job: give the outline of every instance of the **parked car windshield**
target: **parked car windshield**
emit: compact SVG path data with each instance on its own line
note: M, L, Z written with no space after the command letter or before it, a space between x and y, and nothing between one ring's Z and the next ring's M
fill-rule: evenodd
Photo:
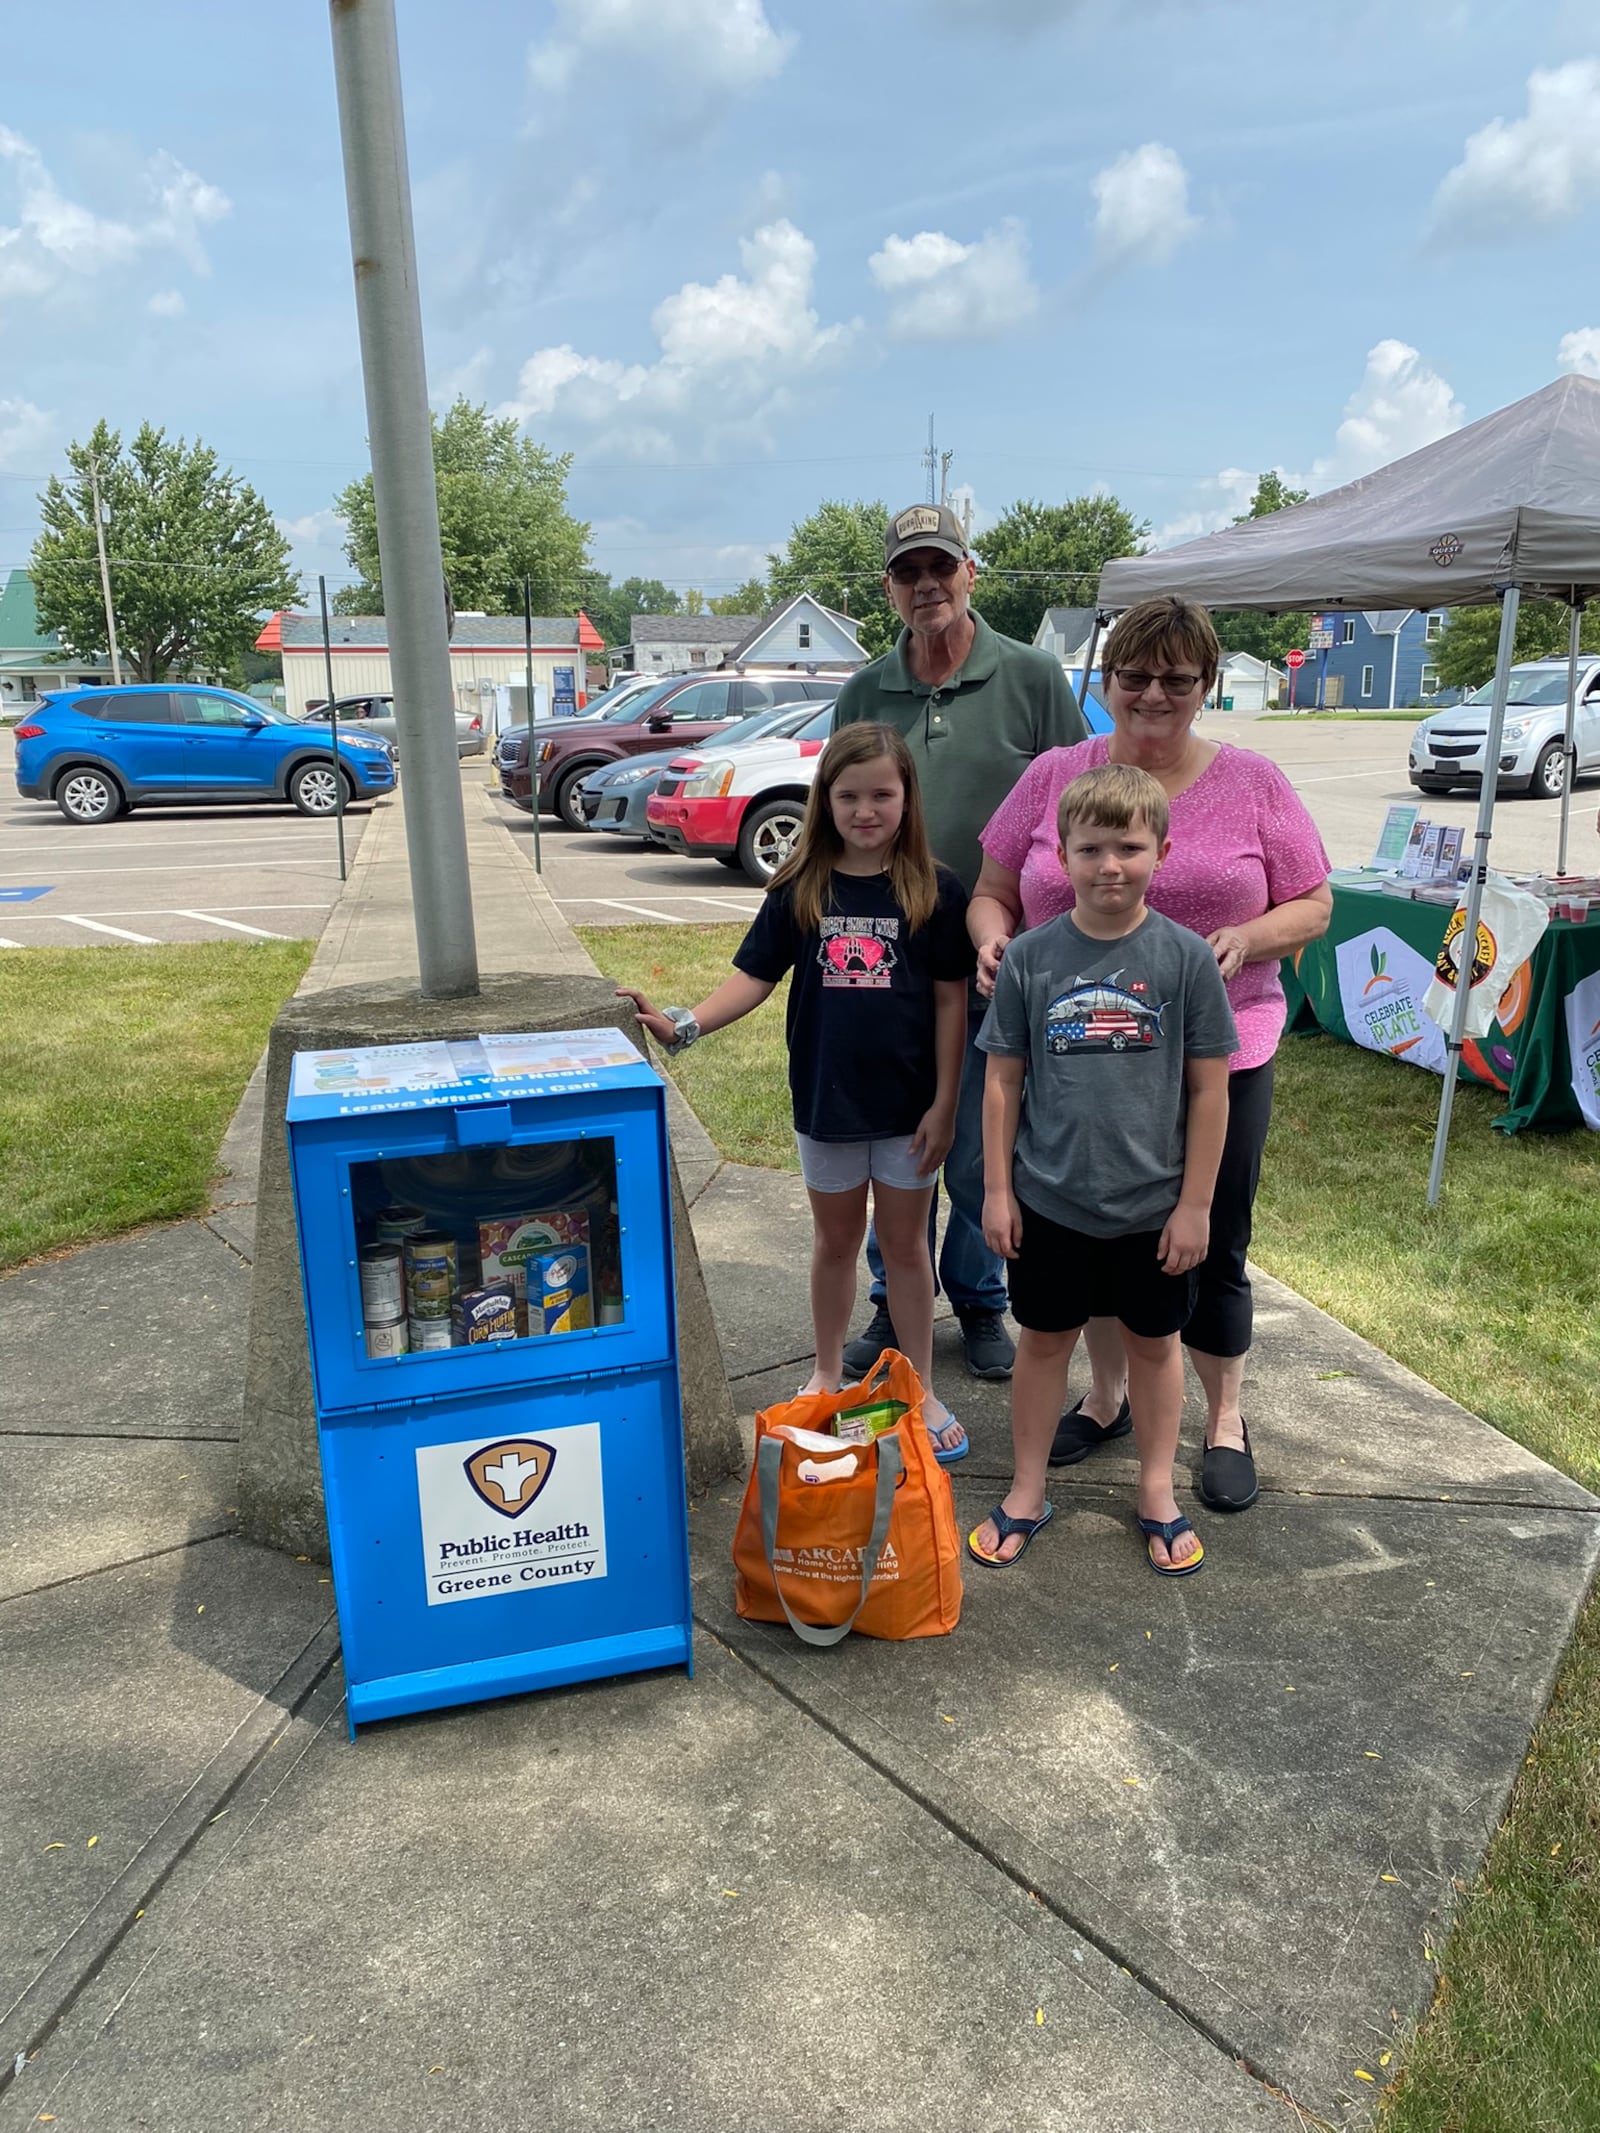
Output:
M1510 671L1508 701L1521 705L1541 706L1564 705L1567 699L1567 671L1536 667L1514 667ZM1463 698L1463 704L1470 706L1490 706L1495 688L1490 681Z
M650 707L673 686L681 680L681 676L674 677L630 693L622 703L600 715L605 722L633 721L646 715Z

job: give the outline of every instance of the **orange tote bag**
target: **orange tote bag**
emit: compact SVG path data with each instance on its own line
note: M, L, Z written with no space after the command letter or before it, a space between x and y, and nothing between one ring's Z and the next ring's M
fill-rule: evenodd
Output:
M959 1546L951 1487L923 1423L923 1385L907 1359L891 1348L862 1383L837 1394L804 1395L757 1415L755 1460L745 1492L733 1548L736 1610L745 1619L788 1623L798 1637L816 1647L836 1644L852 1631L892 1641L948 1634L959 1619L962 1592ZM896 1424L865 1443L837 1440L838 1417L892 1400L906 1407ZM795 1443L778 1432L792 1426L836 1440L827 1454Z

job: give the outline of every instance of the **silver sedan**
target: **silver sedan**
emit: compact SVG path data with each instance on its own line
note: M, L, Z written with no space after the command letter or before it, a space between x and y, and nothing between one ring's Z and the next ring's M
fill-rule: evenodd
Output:
M340 727L347 725L362 733L378 735L390 741L398 751L398 736L392 695L377 695L337 699L335 706ZM458 759L484 753L485 739L481 716L456 711L455 720ZM327 704L323 702L308 706L302 716L305 722L328 724L332 715Z

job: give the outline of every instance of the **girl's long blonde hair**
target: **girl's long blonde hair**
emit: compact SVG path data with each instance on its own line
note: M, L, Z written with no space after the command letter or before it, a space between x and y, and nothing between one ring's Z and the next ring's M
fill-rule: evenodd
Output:
M788 890L797 926L806 931L816 928L831 903L831 876L844 847L832 815L830 791L842 772L880 757L889 757L901 779L905 795L901 824L888 853L886 869L894 895L913 933L929 921L937 903L938 888L914 761L901 734L889 725L869 722L850 725L835 732L822 751L795 849L770 880L767 891Z

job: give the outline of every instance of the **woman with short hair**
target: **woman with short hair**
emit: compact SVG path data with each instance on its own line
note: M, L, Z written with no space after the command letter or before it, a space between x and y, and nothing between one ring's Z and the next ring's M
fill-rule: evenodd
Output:
M1246 1264L1254 1199L1270 1114L1274 1054L1287 1016L1279 960L1325 933L1332 910L1328 858L1311 818L1281 769L1259 754L1199 735L1196 723L1221 658L1206 609L1174 595L1145 600L1118 619L1106 640L1100 665L1113 732L1038 756L981 833L984 861L969 907L969 929L978 952L980 988L989 991L1010 938L1070 908L1074 894L1055 856L1059 794L1075 776L1108 761L1136 765L1157 777L1171 801L1171 852L1149 885L1149 905L1204 937L1215 954L1237 1025L1240 1048L1230 1061L1228 1134L1212 1207L1210 1243L1184 1342L1206 1394L1208 1412L1201 1466L1200 1496L1215 1511L1244 1510L1257 1499L1258 1481L1240 1394L1252 1333L1252 1299ZM1087 1339L1094 1374L1090 1390L1062 1416L1049 1463L1070 1465L1130 1429L1125 1360L1115 1321L1090 1321Z

